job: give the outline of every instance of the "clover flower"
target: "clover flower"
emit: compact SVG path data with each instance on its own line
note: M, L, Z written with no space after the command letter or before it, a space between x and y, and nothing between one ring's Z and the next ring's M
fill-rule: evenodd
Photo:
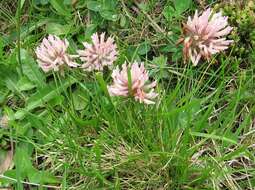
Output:
M49 35L48 38L44 38L41 44L37 47L35 52L37 57L37 62L44 72L48 72L52 70L57 71L65 65L69 66L70 67L76 67L79 65L71 59L75 56L70 55L67 53L67 49L69 45L69 43L66 39L62 40L58 37L53 35Z
M196 66L201 58L205 58L208 60L212 55L227 49L229 45L234 41L230 40L227 40L226 37L231 31L232 27L228 26L228 17L222 15L222 13L220 12L213 14L212 10L209 8L198 17L198 11L196 11L193 19L189 17L187 22L184 26L184 32L185 38L181 39L184 43L184 47L183 51L185 59L190 58L194 66Z
M118 66L117 68L113 70L112 76L113 80L113 84L110 86L108 86L108 90L110 95L113 96L123 96L127 97L129 95L133 96L135 100L141 102L139 103L152 104L156 103L151 100L158 96L158 94L154 92L154 88L156 85L156 81L153 82L148 84L149 80L148 72L144 69L144 65L142 62L139 67L138 62L135 62L131 65L130 70L130 76L131 74L130 83L130 88L129 90L128 73L128 67L126 63L123 63L121 71Z
M114 39L110 37L106 39L105 38L105 33L102 33L100 36L96 33L94 33L91 38L92 38L92 44L85 42L83 44L85 48L84 50L79 50L77 51L80 57L80 58L84 63L82 66L85 70L90 71L95 70L102 71L104 66L112 66L113 62L117 59L117 53L118 55L116 43L115 45L114 40Z

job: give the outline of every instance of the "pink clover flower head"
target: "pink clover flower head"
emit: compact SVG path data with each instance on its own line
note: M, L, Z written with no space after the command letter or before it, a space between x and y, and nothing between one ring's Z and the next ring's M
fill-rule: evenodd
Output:
M96 33L94 33L91 38L92 38L92 44L85 42L83 44L85 48L84 50L79 50L77 51L80 57L81 61L85 62L82 66L83 69L89 71L95 70L100 71L102 71L104 66L109 66L110 68L113 64L113 63L117 58L117 53L118 55L116 43L115 45L114 40L112 37L110 37L106 39L105 36L105 32L100 35Z
M69 47L69 41L68 43L67 39L62 40L58 37L54 35L49 35L48 38L44 38L41 44L37 47L35 52L37 57L37 62L44 72L48 72L52 70L57 72L60 68L66 64L70 67L76 67L79 65L72 60L73 56L68 54L67 51L68 45Z
M199 17L197 9L193 18L189 17L187 22L184 26L184 31L185 39L183 39L184 43L184 47L183 51L185 59L190 59L195 67L201 58L206 58L208 61L212 54L213 55L227 49L229 45L234 41L230 40L226 40L226 36L231 32L232 28L228 24L228 17L222 15L222 13L220 12L213 14L212 10L209 8L203 12Z
M113 80L113 84L109 86L108 87L109 94L112 96L122 96L126 97L129 95L133 96L135 100L141 102L139 103L152 104L156 103L152 100L158 96L158 94L154 92L154 88L156 85L156 81L149 83L149 79L148 72L145 70L144 63L139 64L138 62L135 62L131 65L130 70L131 79L130 77L131 84L130 85L131 92L129 91L128 76L128 67L126 63L123 63L121 71L118 66L117 68L113 70L112 76Z

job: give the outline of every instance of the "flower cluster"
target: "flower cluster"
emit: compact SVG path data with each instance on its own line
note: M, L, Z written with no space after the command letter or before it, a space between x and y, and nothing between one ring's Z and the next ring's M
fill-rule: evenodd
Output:
M114 45L114 39L110 37L105 41L105 33L101 33L100 38L97 33L96 33L92 35L92 44L85 42L83 44L85 48L84 50L78 50L78 53L82 61L85 62L82 66L82 68L89 71L96 70L102 71L104 66L112 66L113 62L117 59L117 48L115 43Z
M102 71L106 67L112 68L113 64L116 60L118 54L117 47L112 37L106 38L104 33L100 34L96 33L91 36L91 43L83 42L84 48L83 50L77 50L77 55L69 55L67 51L69 44L67 39L61 40L58 36L49 35L48 38L44 38L42 42L36 49L37 61L42 70L46 72L53 70L54 71L63 70L64 66L74 67L78 67L88 71ZM184 35L181 41L184 45L183 52L185 60L190 59L195 67L202 58L209 60L212 55L227 49L232 42L232 40L227 40L226 37L231 31L232 27L228 26L228 18L222 15L220 12L213 14L212 10L209 8L199 15L197 10L193 18L189 17L187 22L184 26L183 31ZM150 83L148 72L145 68L143 63L134 62L133 64L127 65L127 63L123 64L121 70L118 66L112 73L113 84L108 86L108 91L111 96L132 96L138 102L148 104L155 104L153 100L159 95L154 92L156 85L156 81ZM74 61L76 58L80 58L82 64L78 64Z
M48 38L44 38L41 44L36 48L37 62L44 72L47 72L51 70L57 71L66 64L68 66L72 67L76 67L79 65L72 60L72 56L67 53L67 49L69 45L69 43L66 39L62 40L58 37L57 36L49 35Z
M122 70L120 70L118 66L112 73L113 83L111 86L108 86L108 89L111 96L126 96L130 95L134 97L136 101L143 102L147 104L155 104L152 100L158 95L154 92L154 88L156 85L156 81L153 82L149 84L147 84L149 79L148 72L145 70L143 62L139 66L138 62L134 62L131 66L130 71L130 83L129 85L128 74L128 69L129 69L126 63L125 62L122 66Z
M197 65L201 58L209 59L212 55L224 50L228 48L228 47L232 42L232 40L227 40L224 36L228 35L231 31L232 27L228 26L228 21L227 23L228 18L226 16L222 16L221 12L213 14L211 9L209 8L198 17L198 11L196 11L193 19L189 17L187 22L184 26L184 36L185 34L184 43L184 47L183 52L185 60L186 59L190 58L194 66Z

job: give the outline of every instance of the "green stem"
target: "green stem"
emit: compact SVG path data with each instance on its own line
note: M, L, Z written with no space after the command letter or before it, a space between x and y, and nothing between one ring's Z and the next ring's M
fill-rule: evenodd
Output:
M16 17L17 21L15 22L17 22L16 26L17 32L17 40L18 52L18 56L19 70L21 75L23 76L23 71L21 59L21 51L20 51L21 49L20 40L21 42L20 33L21 15L21 0L19 0L18 3L18 5Z

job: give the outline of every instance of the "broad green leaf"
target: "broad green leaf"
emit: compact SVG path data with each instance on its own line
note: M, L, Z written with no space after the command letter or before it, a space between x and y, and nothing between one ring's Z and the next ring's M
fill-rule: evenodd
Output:
M118 1L114 0L100 0L102 5L102 10L110 10L108 11L112 10L110 11L115 12L117 8Z
M99 84L101 89L104 93L113 107L114 107L114 105L111 98L109 93L108 91L107 84L105 82L101 73L97 73L96 76L96 78Z
M163 55L158 56L160 57L154 57L152 63L153 61L153 64L157 65L161 67L162 67L166 66L167 62L167 57Z
M102 4L100 2L94 1L87 1L87 7L88 9L96 12L101 11L102 7Z
M54 184L59 183L58 179L55 176L48 172L44 171L39 171L35 169L31 169L31 170L28 174L29 181L33 183L42 184Z
M32 168L32 163L26 150L22 148L18 147L17 146L14 157L15 168L17 172L16 174L22 178L22 180L26 178L27 174L33 167Z
M178 116L178 120L179 126L183 128L189 126L189 125L196 117L197 112L201 111L200 110L201 104L201 100L197 99L194 99L190 100L189 104L188 104L184 107L187 107L181 111Z
M71 112L70 115L75 123L77 125L82 127L87 126L91 126L95 127L98 126L98 120L96 119L92 119L88 120L80 119L81 118L74 116Z
M99 1L88 1L87 4L87 8L90 10L97 12L99 12L102 17L107 20L114 21L116 21L118 19L118 15L116 13L116 1L109 0L105 0L101 2Z
M36 87L35 84L34 84L25 76L21 78L20 78L17 84L17 86L19 89L19 91L25 91L30 90Z
M87 103L86 102L84 99L83 97L82 99L82 94L85 93L80 90L76 90L72 95L75 109L78 110L83 110L86 106Z
M5 79L6 87L10 90L14 92L15 92L22 97L22 94L20 89L18 85L18 76L17 78L16 73L11 74L9 77L8 77Z
M150 51L151 47L149 42L143 42L143 43L139 45L137 52L139 55L144 55L148 53Z
M69 5L71 5L73 0L64 0L64 4Z
M63 95L60 95L56 96L52 99L47 102L47 104L53 107L58 106L56 105L61 105L64 101L65 99Z
M48 23L46 26L46 30L48 34L61 35L67 35L72 30L72 26L70 25L62 25L58 23Z
M49 86L41 90L40 90L27 101L27 104L25 108L20 110L15 113L15 119L21 119L25 116L27 112L29 112L35 108L43 106L43 105L57 96L59 96L59 94L69 86L75 83L75 80L70 80L63 83L63 84L57 87L54 87L54 85Z
M42 171L40 172L41 176L41 183L48 184L48 183L53 184L59 183L59 180L51 173L44 171Z
M108 91L107 86L105 82L101 73L97 73L96 76L96 78L99 84L101 89L105 94L106 96L110 98L109 92Z
M130 47L129 45L126 49L125 56L126 56L128 60L132 61L136 60L139 61L140 59L139 54L137 52L139 47L135 47L130 45Z
M50 0L50 3L55 10L56 10L59 15L68 16L66 17L71 17L71 14L69 8L68 10L62 0Z
M9 92L5 87L1 87L0 94L0 105L1 103L2 105L5 100Z
M45 82L44 81L45 77L44 76L40 70L38 65L34 60L29 54L26 50L22 49L21 50L21 59L23 71L25 76L27 76L30 81L35 83L38 86L36 87L41 87L45 86Z
M150 8L149 3L143 2L142 2L138 4L139 8L145 12L146 12L146 13L150 11Z
M21 11L25 2L25 0L18 0L17 3L16 16L17 18L18 16L18 12L19 2L20 4L20 9Z
M6 176L6 178L4 177L0 178L0 184L6 184L6 187L8 184L8 186L12 184L14 184L17 182L11 179L16 179L16 172L13 168L12 170L7 170L4 174L4 176Z
M21 147L17 147L14 158L15 168L16 173L16 177L21 177L21 180L23 180L27 178L29 179L29 182L41 184L56 183L58 183L58 179L48 172L44 171L39 171L35 168L34 168L30 159L29 155L26 150Z
M107 10L104 10L100 11L100 14L104 19L112 21L117 21L118 19L118 15L111 11Z
M120 25L123 29L125 27L127 23L127 19L125 15L121 15L120 18Z
M168 5L167 7L166 5L163 11L163 14L167 21L171 21L172 19L175 15L175 10L172 6Z
M37 22L30 22L30 24L26 25L22 25L21 27L21 31L20 36L21 40L24 40L29 37L33 36L34 35L30 35L30 33L37 29L38 28L39 28L48 22L50 21L47 19L42 19L44 20L40 20ZM4 45L9 45L9 44L14 42L16 41L18 36L16 30L13 31L15 32L13 32L9 35L6 37L5 35L5 42L6 44Z
M25 2L25 0L21 0L21 7L22 9Z
M151 77L152 75L155 79L159 80L165 78L165 79L169 78L169 73L166 68L167 66L167 57L162 55L158 56L160 57L154 57L152 61L152 64L157 66L157 69L155 69L151 70Z
M177 12L179 15L181 14L189 8L192 4L192 0L175 0L174 2L175 8Z
M95 24L91 24L87 25L87 26L85 30L85 39L87 40L91 40L91 38L92 34L96 32L97 28L97 25Z

